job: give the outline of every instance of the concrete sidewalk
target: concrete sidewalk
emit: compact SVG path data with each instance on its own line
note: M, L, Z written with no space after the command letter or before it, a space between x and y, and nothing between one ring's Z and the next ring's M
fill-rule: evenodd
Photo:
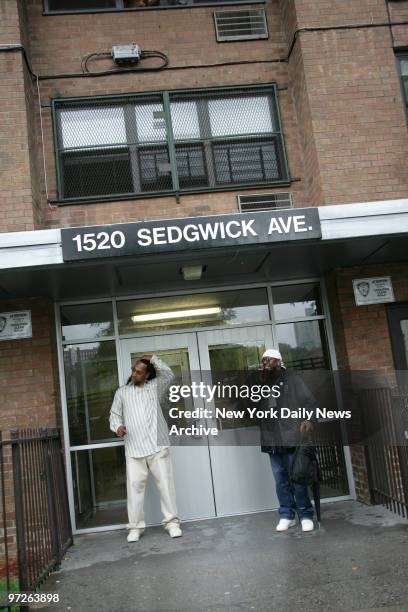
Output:
M187 523L183 527L183 538L172 539L160 528L149 528L139 543L127 544L124 530L75 537L75 544L68 552L60 570L51 575L42 590L60 593L61 603L47 609L80 612L96 611L100 612L225 610L230 611L256 610L261 611L329 611L371 610L384 607L401 612L408 609L408 522L379 506L367 506L354 502L323 504L321 529L303 535L298 526L285 533L276 533L277 512L272 512Z

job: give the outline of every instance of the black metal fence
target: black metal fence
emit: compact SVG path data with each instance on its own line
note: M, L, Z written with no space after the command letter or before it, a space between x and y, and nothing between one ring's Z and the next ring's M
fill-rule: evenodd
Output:
M34 591L56 566L60 563L65 552L72 543L72 534L69 514L66 482L61 441L58 431L54 429L22 430L10 430L10 437L4 440L0 431L0 476L1 498L0 523L3 529L3 539L4 561L2 583L2 591Z
M362 421L365 434L365 444L370 490L373 502L382 504L395 513L408 518L408 394L402 389L378 388L380 389L368 389L361 392L360 396Z
M319 465L321 482L321 498L345 496L349 494L348 478L344 452L344 443L343 434L340 421L334 420L319 423L315 430L314 437Z

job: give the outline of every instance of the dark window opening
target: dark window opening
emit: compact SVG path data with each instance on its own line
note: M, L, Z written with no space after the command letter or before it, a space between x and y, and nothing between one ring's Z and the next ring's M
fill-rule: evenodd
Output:
M107 150L99 150L92 155L86 152L69 152L64 154L61 159L65 198L69 198L93 196L102 196L107 193L116 194L133 193L133 188L129 153L125 150Z
M52 12L60 12L79 11L97 9L110 9L121 8L118 4L117 0L45 0L45 10Z
M45 14L93 12L133 10L151 8L178 8L193 7L203 5L243 4L264 2L264 0L44 0L44 10Z

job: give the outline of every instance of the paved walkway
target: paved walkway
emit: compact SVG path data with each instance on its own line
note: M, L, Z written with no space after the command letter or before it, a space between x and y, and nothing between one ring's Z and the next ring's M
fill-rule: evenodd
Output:
M408 611L408 522L379 506L366 506L353 502L323 504L323 517L321 529L303 535L298 526L285 533L277 533L274 529L277 519L277 512L271 512L183 524L184 538L170 539L161 528L150 528L138 543L127 544L124 530L75 537L75 545L69 550L60 570L49 577L43 590L59 592L62 604L51 606L50 610L71 610L75 612L190 611L245 611L302 612L368 610Z

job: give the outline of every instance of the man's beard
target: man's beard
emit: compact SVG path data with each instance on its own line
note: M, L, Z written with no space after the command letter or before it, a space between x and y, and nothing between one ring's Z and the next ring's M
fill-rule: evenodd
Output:
M274 381L278 379L281 373L281 368L272 369L264 368L261 372L261 379L265 382L270 381Z

